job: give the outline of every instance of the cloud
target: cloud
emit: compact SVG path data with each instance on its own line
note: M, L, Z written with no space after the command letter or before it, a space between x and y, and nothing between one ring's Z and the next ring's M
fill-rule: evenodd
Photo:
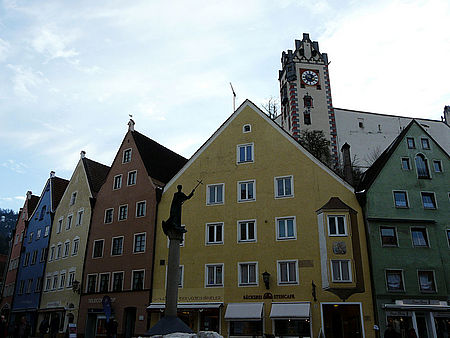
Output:
M53 27L47 26L38 29L34 34L34 37L31 43L32 47L39 53L46 55L50 59L54 59L61 58L68 59L73 58L79 54L76 50L67 46L76 39L77 35L74 31L69 32L65 31L64 34L59 34L55 32L57 29Z
M4 40L0 38L0 62L1 62L7 59L9 52L10 48L10 44L9 42Z
M17 162L11 159L10 159L0 164L0 166L7 168L17 173L22 174L26 173L27 166L24 164L20 162Z
M44 76L42 72L37 71L33 71L30 67L25 66L8 64L8 68L12 70L14 73L12 80L14 93L21 98L34 100L38 97L32 91L37 88L42 84L48 81Z

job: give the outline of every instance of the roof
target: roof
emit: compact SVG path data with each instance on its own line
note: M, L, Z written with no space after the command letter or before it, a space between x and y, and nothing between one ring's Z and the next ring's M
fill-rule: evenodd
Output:
M82 158L82 162L85 170L89 186L94 198L98 192L105 181L110 168L109 167L98 162L92 160L85 157L86 158Z
M364 172L360 183L357 188L357 191L361 191L366 190L371 186L393 153L397 148L404 138L410 129L413 124L416 124L438 147L444 153L448 155L447 153L436 141L414 118L402 131L386 149L377 159L368 170Z
M352 212L356 212L355 210L343 202L337 197L331 197L329 201L317 211L324 210L348 210Z
M69 182L68 180L57 177L53 177L51 178L50 178L52 186L52 197L51 195L52 201L52 209L54 209L50 211L54 212L55 211L62 197Z
M39 200L39 196L33 195L30 196L32 197L28 200L27 201L28 217L30 217L33 213L35 209L38 204Z
M140 133L136 131L131 131L133 137L148 174L152 178L162 182L167 183L186 163L187 159Z

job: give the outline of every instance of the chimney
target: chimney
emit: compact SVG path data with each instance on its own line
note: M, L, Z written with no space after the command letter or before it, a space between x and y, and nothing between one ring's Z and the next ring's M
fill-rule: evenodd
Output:
M85 158L86 153L83 149L80 153L80 157L81 159Z
M54 178L55 176L55 171L51 171L50 174L50 178Z
M32 195L32 191L27 191L26 196L27 196L27 200L30 200Z
M449 127L450 125L450 105L449 107L448 105L444 107L444 114L443 119L444 123L446 123Z
M129 128L127 129L130 131L134 131L134 127L135 123L130 117L130 121L128 123Z
M343 171L344 179L353 186L353 180L352 169L350 151L350 146L347 142L341 147L341 151L343 155L343 167L344 165Z

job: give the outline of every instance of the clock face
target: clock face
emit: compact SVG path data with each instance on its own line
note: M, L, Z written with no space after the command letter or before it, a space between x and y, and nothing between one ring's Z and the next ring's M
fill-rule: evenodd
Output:
M311 70L306 70L302 73L301 77L303 82L308 85L316 85L318 82L319 78L317 73Z

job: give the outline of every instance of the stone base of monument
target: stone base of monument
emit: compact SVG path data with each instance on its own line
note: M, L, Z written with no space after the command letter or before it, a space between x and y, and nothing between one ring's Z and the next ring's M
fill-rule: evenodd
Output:
M161 336L176 333L185 333L192 334L194 333L190 327L185 324L182 320L177 317L171 316L166 316L161 318L157 323L146 332L146 336L154 336L156 335Z

